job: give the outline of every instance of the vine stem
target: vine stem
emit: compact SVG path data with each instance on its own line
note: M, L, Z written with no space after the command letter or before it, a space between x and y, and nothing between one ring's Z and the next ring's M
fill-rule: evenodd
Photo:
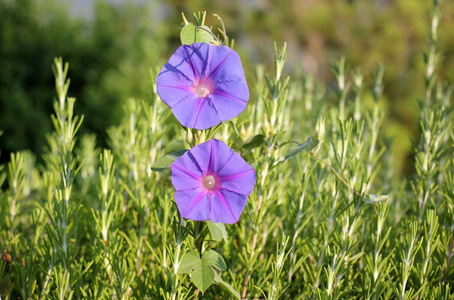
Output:
M201 257L202 254L204 238L203 230L204 228L204 221L196 221L196 228L197 232L195 242L197 249Z

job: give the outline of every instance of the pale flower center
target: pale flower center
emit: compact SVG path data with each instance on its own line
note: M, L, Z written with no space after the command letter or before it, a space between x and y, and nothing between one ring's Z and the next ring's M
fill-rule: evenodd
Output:
M204 83L202 83L198 85L196 89L196 92L200 97L205 98L209 93L210 95L210 90L208 85Z
M210 190L211 190L215 187L216 183L214 176L210 175L209 175L204 178L203 183L204 187Z

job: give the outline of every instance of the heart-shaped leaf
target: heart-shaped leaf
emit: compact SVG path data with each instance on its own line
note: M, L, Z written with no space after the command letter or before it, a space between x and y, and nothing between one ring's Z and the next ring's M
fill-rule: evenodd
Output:
M223 271L227 269L225 262L220 254L215 251L212 250L208 250L203 253L202 258L202 263L204 266L208 266L213 267L221 271Z
M180 264L178 270L178 274L183 274L188 273L198 266L198 265L200 261L200 257L198 251L194 250L185 253L180 262Z
M191 276L191 280L198 289L202 291L202 293L212 284L214 280L215 274L214 270L210 267L202 265L200 266L202 267L195 268L192 273Z
M190 23L185 25L181 31L180 36L181 41L183 45L189 45L195 43L203 42L204 43L210 43L215 40L213 34L212 34L210 29L206 26L196 26Z
M187 252L182 258L178 270L178 274L182 274L191 272L191 280L197 288L203 292L213 283L215 276L214 268L222 271L226 269L225 262L220 254L212 250L208 250L203 253L201 258L196 250Z

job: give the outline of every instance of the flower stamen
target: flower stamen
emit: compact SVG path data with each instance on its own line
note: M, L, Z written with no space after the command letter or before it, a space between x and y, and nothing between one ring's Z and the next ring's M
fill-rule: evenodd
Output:
M210 190L214 189L216 185L216 181L214 177L215 176L209 175L203 179L203 186L208 189Z
M204 83L202 83L198 85L196 89L196 93L201 97L204 98L210 94L210 89L208 85Z

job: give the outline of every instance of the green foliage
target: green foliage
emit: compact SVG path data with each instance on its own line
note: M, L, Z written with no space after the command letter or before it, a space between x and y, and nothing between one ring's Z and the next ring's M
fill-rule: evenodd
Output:
M83 20L72 15L69 9L69 4L55 0L46 1L20 0L0 2L0 52L0 127L5 133L0 138L0 148L6 154L24 149L29 149L36 153L41 153L45 143L45 134L51 130L52 124L49 116L53 110L51 100L55 93L51 87L52 77L52 66L54 57L62 57L67 61L71 61L72 78L70 95L80 100L75 109L77 114L87 117L81 128L82 133L90 132L97 134L99 144L106 145L106 128L118 122L122 114L123 100L128 97L144 97L149 95L149 66L154 65L163 60L163 52L166 46L155 40L162 40L162 24L149 18L147 13L155 11L155 4L143 4L139 6L125 5L111 5L104 1L97 1L92 19Z
M349 55L333 64L332 92L312 74L286 73L287 46L274 47L274 73L259 64L248 82L251 96L246 111L236 119L201 133L182 129L157 95L154 80L164 57L150 57L151 76L137 72L137 94L108 67L110 58L97 54L108 70L97 69L97 63L90 66L101 84L92 93L103 96L108 82L117 90L132 97L121 103L120 122L108 129L108 146L100 146L96 136L83 134L83 123L98 117L87 113L83 118L78 111L90 93L75 100L69 80L73 72L60 58L54 61L56 95L49 124L54 127L47 135L45 154L37 158L29 151L14 152L0 169L0 245L2 256L0 264L0 294L3 299L227 299L308 299L449 299L453 293L454 277L453 258L454 244L454 174L451 87L440 74L437 22L431 22L425 65L409 77L419 76L424 84L412 99L418 109L415 124L420 136L413 146L414 176L404 179L394 166L400 158L392 151L393 143L385 125L388 119L386 74L392 73L396 66L377 65L369 79L361 69L351 68ZM257 184L237 225L197 223L181 218L173 200L173 189L167 171L153 172L157 168L167 168L178 151L212 137L225 141L257 170ZM120 60L107 37L119 30L110 19L115 10L100 9L97 19L99 48L103 45L106 55ZM320 20L296 9L290 13L309 18L321 32L330 28ZM351 6L336 3L341 19L351 14ZM437 1L430 18L438 20L442 10ZM317 17L329 16L327 5L322 1ZM393 5L419 11L406 0ZM24 10L15 12L25 14L33 2L24 1ZM393 34L384 21L380 30ZM353 0L352 7L368 9ZM2 3L2 9L11 9L13 4ZM286 1L281 10L291 12ZM74 72L81 67L75 59ZM2 35L12 31L2 27ZM40 101L52 102L50 96ZM372 18L386 19L382 14ZM399 139L410 139L401 133Z
M202 8L210 12L221 12L228 27L230 36L240 41L238 48L248 75L254 73L256 64L266 62L267 67L272 67L272 48L263 46L276 41L289 43L287 71L303 71L332 86L333 77L330 71L330 62L341 57L356 70L362 69L362 82L370 84L373 79L370 75L377 63L386 63L386 76L382 79L385 88L382 103L389 111L383 127L387 135L394 140L393 150L397 156L395 167L406 173L414 173L410 159L411 151L411 139L400 139L401 134L410 135L414 141L418 139L417 114L412 101L424 92L424 79L418 75L425 71L420 52L427 40L426 25L429 21L430 2L409 0L377 2L347 1L308 1L292 0L281 3L271 0L265 0L263 4L238 2L234 5L227 1L134 1L118 4L103 0L95 1L94 12L76 15L70 11L74 3L67 4L63 1L18 0L0 2L0 35L0 127L6 132L0 139L0 146L4 154L2 161L6 162L11 152L29 149L40 155L46 140L42 137L53 127L48 117L52 112L50 98L54 95L49 83L52 79L50 68L54 57L62 57L72 64L72 83L71 96L79 98L76 113L87 117L80 130L84 133L89 132L96 133L99 145L106 146L106 128L121 121L123 101L129 97L143 98L149 95L148 67L161 65L179 43L179 32L177 28L181 22L181 12L189 14ZM454 7L452 1L444 1L439 19L443 24L437 36L437 46L444 54L437 59L443 61L434 72L453 81L454 57L449 28L453 27L452 14ZM203 21L212 26L213 34L223 36L226 30L216 15L207 14L206 19L198 16L195 25ZM335 101L333 94L328 94L325 100ZM365 95L363 102L370 102L370 95Z

